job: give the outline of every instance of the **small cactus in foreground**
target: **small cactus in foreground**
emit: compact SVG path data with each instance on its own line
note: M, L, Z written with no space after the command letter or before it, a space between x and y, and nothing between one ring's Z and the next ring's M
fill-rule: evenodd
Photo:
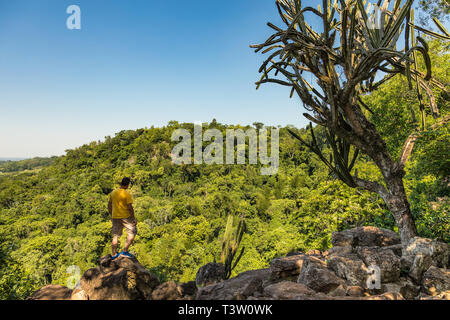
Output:
M234 231L233 225L235 220L235 216L229 215L227 220L227 224L225 230L222 242L222 246L221 261L225 268L225 279L228 279L231 275L232 272L240 260L244 252L245 247L242 247L239 254L237 255L240 244L244 233L246 228L245 222L243 217L241 216L237 225L236 229Z

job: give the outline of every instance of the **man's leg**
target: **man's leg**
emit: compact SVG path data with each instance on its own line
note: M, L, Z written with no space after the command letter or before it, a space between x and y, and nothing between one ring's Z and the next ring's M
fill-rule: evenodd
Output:
M119 241L119 239L122 233L122 229L123 227L120 220L116 219L112 219L112 256L115 256L117 253L117 249Z
M117 235L113 235L112 244L112 256L116 255L117 253L118 242L119 236Z
M135 237L135 234L129 233L127 237L126 243L125 243L123 251L128 252L128 249L132 243Z
M123 251L128 252L128 249L132 243L137 233L137 227L135 221L136 220L129 219L125 219L124 221L124 225L127 231L127 238Z

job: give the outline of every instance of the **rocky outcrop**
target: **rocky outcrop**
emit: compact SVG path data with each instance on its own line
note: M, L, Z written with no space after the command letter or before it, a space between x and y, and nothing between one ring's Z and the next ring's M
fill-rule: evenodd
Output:
M332 239L333 247L324 252L313 250L306 253L297 252L272 260L268 269L254 270L245 272L224 281L225 270L222 264L210 263L198 269L195 281L177 284L173 281L161 283L136 260L122 257L112 261L110 255L99 259L98 266L85 272L78 285L73 291L65 287L53 285L44 287L33 294L29 299L42 300L143 299L162 300L264 300L400 300L404 299L427 300L450 300L450 273L448 269L449 245L433 240L417 237L412 239L408 245L403 248L397 235L392 231L370 227L360 227L333 233Z
M78 298L93 300L122 300L151 299L152 292L159 284L159 280L149 272L134 258L120 257L114 260L109 255L99 259L97 267L87 270L83 275L78 286L72 291L73 299Z
M112 260L110 254L99 259L97 267L89 269L84 273L75 289L71 290L65 287L59 286L47 286L34 293L30 298L42 300L134 300L151 299L153 290L159 285L159 280L142 266L135 258L131 259L126 257L122 257Z

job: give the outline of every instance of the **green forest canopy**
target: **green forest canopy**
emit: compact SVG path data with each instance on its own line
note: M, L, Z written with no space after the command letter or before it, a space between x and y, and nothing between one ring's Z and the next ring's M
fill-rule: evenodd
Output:
M67 152L65 156L48 159L37 159L18 162L0 163L0 238L0 299L21 299L42 286L50 283L66 285L68 266L77 265L83 272L96 265L97 258L110 252L110 222L106 206L108 195L124 175L134 179L131 191L134 197L139 234L131 250L144 266L164 280L192 281L199 267L220 257L220 246L228 214L244 215L248 230L241 241L246 250L233 275L248 270L267 267L271 259L292 252L313 249L325 250L330 247L331 232L362 225L372 225L395 230L395 224L383 202L374 194L349 188L334 178L316 156L301 146L283 127L280 131L280 168L277 175L263 177L256 165L173 165L169 154L175 144L169 139L176 128L193 129L193 124L173 122L164 127L123 131L100 142L95 142ZM450 242L450 225L448 191L449 171L449 129L448 125L422 134L406 170L405 182L411 207L420 235ZM381 130L393 155L399 155L402 141L409 133L410 108L419 109L415 98L408 92L405 80L396 78L364 100L374 113L370 118ZM435 74L448 84L448 50L436 42L431 44L437 62ZM359 175L375 180L380 179L377 169L360 156L356 165ZM322 130L317 128L317 136L325 155L329 153ZM448 115L448 98L439 94L442 116ZM204 127L221 129L249 127L223 125L214 121ZM310 139L306 130L291 128L305 139Z

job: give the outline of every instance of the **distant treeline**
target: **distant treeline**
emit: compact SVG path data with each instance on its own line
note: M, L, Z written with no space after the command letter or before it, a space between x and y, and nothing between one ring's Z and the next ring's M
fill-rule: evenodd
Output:
M0 172L15 172L34 169L40 167L51 165L57 157L44 158L42 157L35 157L35 158L17 161L0 161Z

